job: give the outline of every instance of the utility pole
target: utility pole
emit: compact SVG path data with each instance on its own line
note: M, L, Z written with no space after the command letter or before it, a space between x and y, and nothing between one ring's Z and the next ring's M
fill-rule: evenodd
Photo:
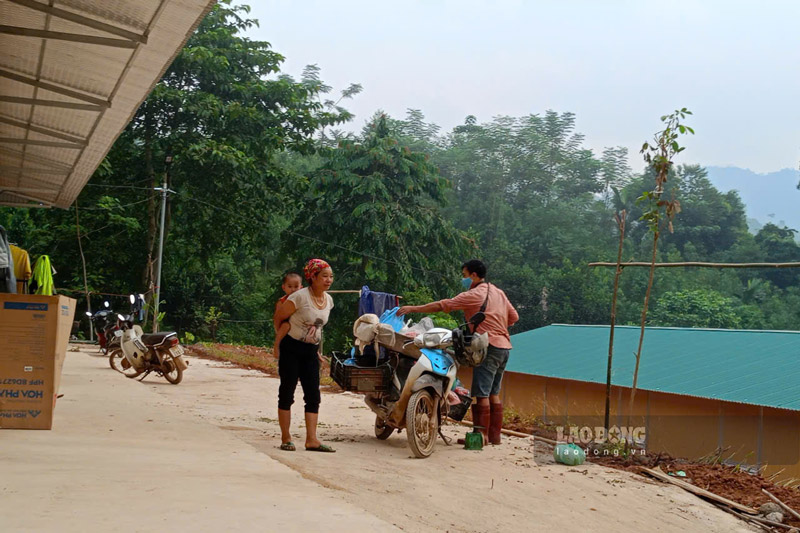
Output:
M157 266L156 293L154 303L153 326L153 333L158 332L158 318L160 301L161 285L161 278L163 254L164 234L165 226L166 206L167 196L169 192L175 192L168 189L168 178L169 168L172 162L172 155L167 155L165 159L165 167L163 187L153 189L161 192L162 198L159 245L158 260Z

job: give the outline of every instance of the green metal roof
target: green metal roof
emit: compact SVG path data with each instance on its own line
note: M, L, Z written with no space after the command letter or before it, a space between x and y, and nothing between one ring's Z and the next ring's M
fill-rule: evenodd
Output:
M639 370L638 386L639 390L649 390L787 409L800 410L800 332L648 327L646 331ZM507 371L589 382L606 383L609 334L609 326L552 325L511 336L513 348ZM631 387L640 327L616 326L615 334L612 384Z

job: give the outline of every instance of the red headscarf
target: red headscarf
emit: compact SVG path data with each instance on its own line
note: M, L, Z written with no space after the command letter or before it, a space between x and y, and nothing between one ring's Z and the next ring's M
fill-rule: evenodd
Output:
M330 268L330 266L325 260L319 259L310 259L307 263L304 268L304 272L305 278L310 282L314 276L326 268Z

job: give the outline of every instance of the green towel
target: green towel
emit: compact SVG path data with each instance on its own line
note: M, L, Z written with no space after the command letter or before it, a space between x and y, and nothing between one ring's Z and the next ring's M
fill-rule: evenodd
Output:
M46 254L38 258L34 266L32 279L37 283L37 289L35 294L42 295L53 296L54 285L50 260Z

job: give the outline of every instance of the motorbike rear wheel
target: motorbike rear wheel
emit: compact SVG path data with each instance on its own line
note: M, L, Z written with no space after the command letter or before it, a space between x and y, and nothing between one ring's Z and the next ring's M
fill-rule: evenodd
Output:
M164 363L163 365L167 371L163 372L163 375L168 382L172 384L178 384L182 381L183 373L182 368L177 365L173 359L171 354L167 354L164 359Z
M417 458L426 458L433 453L438 434L437 402L428 390L421 390L414 393L410 399L406 411L407 436L410 448Z
M137 378L142 372L130 366L126 367L123 363L125 357L121 348L116 348L109 351L109 363L111 368L121 373L129 378Z
M395 429L386 424L385 421L378 416L376 416L375 424L374 428L375 432L375 436L380 440L386 440L391 436Z

